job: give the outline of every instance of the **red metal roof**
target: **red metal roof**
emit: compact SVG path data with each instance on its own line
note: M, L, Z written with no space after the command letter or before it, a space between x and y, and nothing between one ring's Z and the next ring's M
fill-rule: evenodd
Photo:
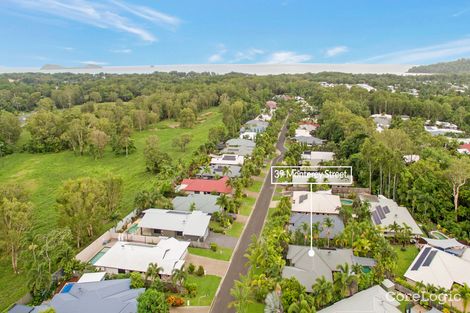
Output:
M229 186L227 186L227 181L230 179L226 176L224 176L218 180L204 179L184 179L181 183L181 185L187 185L186 187L182 187L181 190L188 191L211 192L223 193L227 194L232 192L232 188Z
M470 144L463 144L458 148L462 149L466 149L470 151Z

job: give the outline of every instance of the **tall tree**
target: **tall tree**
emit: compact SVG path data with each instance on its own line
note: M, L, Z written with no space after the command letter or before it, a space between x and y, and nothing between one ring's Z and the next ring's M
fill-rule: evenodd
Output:
M460 188L465 185L467 181L470 177L470 164L467 158L452 158L450 164L448 168L444 174L449 181L452 187L453 191L454 207L456 218L458 221L458 212L459 198Z
M185 109L181 110L179 118L181 128L193 128L196 122L196 116L194 112L191 108L183 108Z
M95 129L90 132L89 137L89 142L91 150L92 155L94 155L95 159L103 157L104 151L109 141L109 136L104 132L100 130L96 129Z

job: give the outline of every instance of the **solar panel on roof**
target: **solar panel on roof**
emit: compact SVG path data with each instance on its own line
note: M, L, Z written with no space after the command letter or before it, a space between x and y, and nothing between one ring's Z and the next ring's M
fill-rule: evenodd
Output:
M304 203L302 202L308 199L308 195L306 194L302 195L299 197L299 203Z
M236 156L232 155L226 155L222 158L225 160L236 160Z
M383 209L386 214L391 212L390 211L390 210L388 206L384 206Z
M374 210L372 213L372 217L374 221L375 224L377 225L381 224L381 220L377 212L377 211Z
M381 206L377 206L376 209L377 212L380 218L380 219L384 219L386 217L384 212Z
M431 249L430 247L426 247L424 251L421 254L418 259L413 266L411 270L413 271L419 269L419 268L428 254Z
M429 266L431 263L433 259L437 253L437 252L438 251L434 250L432 251L431 252L426 259L423 264L423 266Z

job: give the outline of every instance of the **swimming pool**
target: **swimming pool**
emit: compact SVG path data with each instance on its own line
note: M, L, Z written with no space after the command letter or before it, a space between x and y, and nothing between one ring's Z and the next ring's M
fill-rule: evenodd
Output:
M340 200L342 205L351 205L353 204L353 200L349 199L342 199Z
M62 289L61 289L60 293L69 293L72 288L74 284L75 283L66 283Z
M430 232L431 236L437 239L448 239L448 237L439 231L435 230Z
M89 262L89 263L93 265L111 248L107 247L105 247L101 249Z
M132 226L127 229L127 233L132 234L136 233L138 229L139 228L137 223L136 223L132 225L130 225Z

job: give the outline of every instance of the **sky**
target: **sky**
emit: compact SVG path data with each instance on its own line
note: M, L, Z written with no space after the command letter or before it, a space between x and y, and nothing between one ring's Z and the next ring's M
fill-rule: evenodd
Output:
M79 66L89 64L117 66L179 64L234 63L246 64L261 63L283 64L288 63L324 63L427 64L470 56L470 1L402 0L249 0L0 0L0 66L11 67L39 67L45 64L58 64L66 66Z

